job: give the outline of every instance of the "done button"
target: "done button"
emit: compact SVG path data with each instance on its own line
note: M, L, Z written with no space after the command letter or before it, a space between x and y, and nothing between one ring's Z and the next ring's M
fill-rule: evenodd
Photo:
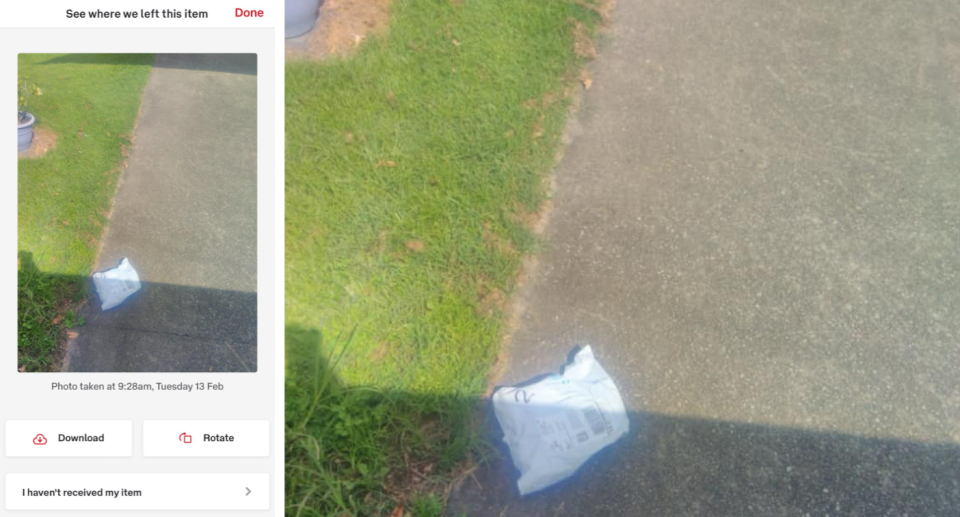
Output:
M149 457L269 457L269 422L265 420L149 420L144 422L143 455Z

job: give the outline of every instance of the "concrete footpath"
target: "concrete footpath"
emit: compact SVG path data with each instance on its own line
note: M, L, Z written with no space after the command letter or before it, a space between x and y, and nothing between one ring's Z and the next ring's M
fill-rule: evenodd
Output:
M559 368L574 344L589 343L622 392L631 417L632 432L570 480L521 500L514 485L516 474L507 458L472 473L452 492L449 516L687 516L960 515L960 308L960 11L948 1L804 3L750 0L617 2L609 42L594 65L594 77L557 174L555 209L545 233L546 248L522 295L526 310L507 350L507 367L498 384L509 385Z
M86 321L68 345L64 369L71 371L256 371L257 348L256 117L256 55L226 54L222 55L158 55L146 87L127 167L123 171L95 271L110 269L127 257L143 281L143 288L118 307L101 313L99 300L94 294L81 311Z

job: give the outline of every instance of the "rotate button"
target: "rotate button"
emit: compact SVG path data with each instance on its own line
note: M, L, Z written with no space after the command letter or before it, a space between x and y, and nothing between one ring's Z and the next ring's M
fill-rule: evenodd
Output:
M269 422L265 420L185 420L173 421L149 420L144 422L143 455L149 457L269 457Z

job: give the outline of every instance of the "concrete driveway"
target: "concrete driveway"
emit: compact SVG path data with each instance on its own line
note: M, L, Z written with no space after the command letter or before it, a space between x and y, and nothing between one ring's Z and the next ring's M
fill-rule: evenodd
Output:
M71 371L257 371L256 94L256 54L162 54L157 56L144 95L127 166L123 171L95 270L114 268L122 258L128 258L143 282L142 289L116 308L103 312L95 295L81 312L87 322L69 342L64 369Z
M960 515L960 193L960 8L953 2L772 2L755 0L618 2L608 44L594 64L594 81L572 130L573 139L558 170L554 212L545 233L546 248L522 296L527 308L508 348L508 365L499 382L505 386L559 367L574 344L589 343L621 389L632 420L633 432L568 482L520 500L513 485L516 475L506 459L469 476L453 494L449 515L491 516Z

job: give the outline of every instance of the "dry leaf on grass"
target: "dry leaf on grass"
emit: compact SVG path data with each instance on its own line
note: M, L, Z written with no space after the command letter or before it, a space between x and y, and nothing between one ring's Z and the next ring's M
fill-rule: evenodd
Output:
M544 132L544 130L542 125L539 121L533 124L532 135L534 139L539 138L543 136Z
M579 79L585 89L589 89L592 85L592 78L590 74L585 70L580 73Z
M387 341L381 341L378 345L376 349L370 354L370 359L375 363L379 363L387 355L389 348Z
M389 160L379 160L376 165L378 167L394 167L397 165L395 161Z
M55 325L60 323L62 321L63 315L61 314L59 314L52 320L51 325Z
M574 46L574 51L577 56L582 58L591 59L595 58L597 54L596 48L587 28L582 22L576 21L573 28Z
M404 513L404 507L401 505L397 505L391 512L388 517L403 517Z
M20 366L18 369L19 372L25 372L26 368L26 365L22 365L24 366Z
M426 245L420 240L411 240L406 243L406 247L411 251L419 253L424 251Z

